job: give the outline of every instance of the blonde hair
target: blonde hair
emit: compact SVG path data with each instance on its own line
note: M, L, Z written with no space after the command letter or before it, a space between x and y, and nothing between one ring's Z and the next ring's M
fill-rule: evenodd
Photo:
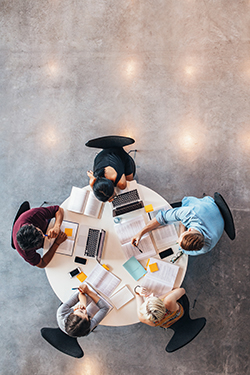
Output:
M166 310L165 306L163 302L160 298L154 297L150 297L141 305L140 310L139 309L141 315L146 319L153 322L158 322L162 320L166 312Z

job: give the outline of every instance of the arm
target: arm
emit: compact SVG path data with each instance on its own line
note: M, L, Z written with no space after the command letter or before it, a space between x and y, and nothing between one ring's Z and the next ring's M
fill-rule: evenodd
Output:
M60 231L55 241L50 248L43 257L41 257L40 261L36 266L39 268L45 268L49 263L53 257L59 245L67 239L67 236L64 232Z
M130 174L125 176L127 181L132 181L134 178L133 173Z
M91 171L87 171L87 175L89 178L89 184L93 190L93 186L96 180L96 177L94 177L93 172L94 171L89 170Z
M127 186L127 184L125 174L123 174L118 182L116 186L120 189L122 190L126 188Z
M80 295L82 294L86 294L97 304L98 300L99 302L100 297L94 292L88 288L87 284L81 284L79 288L80 294Z
M60 206L59 208L55 215L55 222L53 228L51 228L48 232L48 239L55 238L59 235L60 229L60 227L62 223L64 215L64 211Z
M183 288L176 288L167 294L163 301L164 304L167 310L171 311L175 311L178 309L177 300L182 297L185 293L185 289Z
M139 232L132 238L131 243L134 245L138 245L140 240L142 236L152 230L157 228L160 224L156 219L155 217L153 220L149 221L149 223Z
M150 326L154 326L156 325L152 322L151 322L143 317L140 312L140 308L141 306L144 302L144 298L140 295L136 293L137 312L138 317L140 321L141 322L146 324Z

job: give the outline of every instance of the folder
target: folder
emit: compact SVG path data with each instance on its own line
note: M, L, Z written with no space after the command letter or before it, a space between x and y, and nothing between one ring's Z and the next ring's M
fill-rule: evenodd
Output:
M137 259L133 256L128 260L128 261L123 264L123 266L131 275L136 281L138 280L147 273L147 272Z

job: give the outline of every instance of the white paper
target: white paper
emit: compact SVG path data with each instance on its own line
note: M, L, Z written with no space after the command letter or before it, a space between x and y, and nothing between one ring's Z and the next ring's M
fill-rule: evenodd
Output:
M166 247L173 244L177 242L178 238L175 226L174 224L169 224L165 226L161 226L156 229L152 231L152 233L157 249L161 249L164 247Z
M88 196L89 195L89 191L85 189L83 189L73 186L71 192L67 209L70 211L77 213L83 213L85 204Z
M73 254L73 250L78 227L79 224L77 223L71 222L64 220L61 225L60 230L64 233L66 228L72 229L72 236L68 236L67 240L60 244L56 251L56 253L62 254L63 255L67 255L71 256Z
M121 280L116 276L109 271L106 270L103 266L98 263L89 275L86 280L86 282L93 286L93 287L99 291L104 295L108 297L110 296L119 284Z
M103 203L97 199L93 193L94 192L90 192L89 195L84 212L84 215L94 217L98 218L97 217L99 216Z
M160 260L151 258L150 258L149 264L147 268L148 272L143 279L141 285L157 296L161 296L172 290L179 270L179 266ZM149 266L149 265L153 263L157 263L158 271L151 272Z

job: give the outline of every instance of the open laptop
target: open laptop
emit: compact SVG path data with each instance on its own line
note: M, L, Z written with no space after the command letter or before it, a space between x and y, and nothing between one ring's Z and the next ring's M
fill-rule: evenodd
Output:
M90 228L86 225L80 225L77 241L76 245L75 256L78 256L92 259L95 258L99 263L100 261L102 256L104 245L105 238L106 234L106 231L102 229Z
M137 182L134 180L130 182L127 182L127 188L123 190L119 190L118 194L115 196L112 202L113 208L113 216L118 216L144 207L143 201L141 200L139 192L137 186Z

